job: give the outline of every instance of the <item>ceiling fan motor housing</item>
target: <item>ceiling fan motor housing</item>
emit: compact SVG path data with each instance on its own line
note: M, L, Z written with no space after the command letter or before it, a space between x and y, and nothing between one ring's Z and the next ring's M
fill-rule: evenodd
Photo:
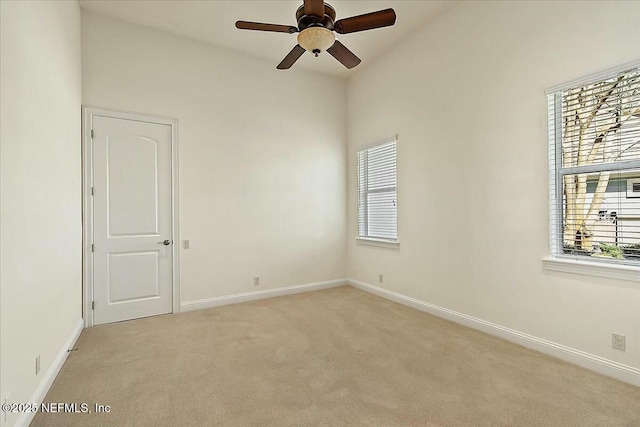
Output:
M299 30L301 31L310 27L323 27L329 30L334 30L334 23L336 16L335 9L327 3L324 3L324 16L306 15L304 11L304 5L299 7L296 12L296 18Z
M296 18L300 32L297 37L299 45L309 52L313 53L316 57L323 51L331 47L335 41L335 36L333 32L336 13L331 5L324 3L324 13L323 17L305 14L304 5L298 8L296 12Z

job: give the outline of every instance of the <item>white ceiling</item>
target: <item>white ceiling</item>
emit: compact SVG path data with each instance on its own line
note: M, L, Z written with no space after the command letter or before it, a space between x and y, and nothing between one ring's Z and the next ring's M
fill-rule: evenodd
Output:
M296 26L295 13L303 0L272 1L268 0L241 1L195 0L127 0L123 1L89 0L80 0L81 8L136 24L154 28L273 61L274 68L296 44L296 35L255 31L239 30L235 28L235 21L243 20ZM418 29L440 13L458 3L454 1L413 0L409 1L383 0L328 0L336 10L338 19L393 7L397 15L396 25L390 27L338 36L339 40L362 59L362 65L349 71L333 58L325 53L316 58L307 52L294 66L346 78L394 44Z

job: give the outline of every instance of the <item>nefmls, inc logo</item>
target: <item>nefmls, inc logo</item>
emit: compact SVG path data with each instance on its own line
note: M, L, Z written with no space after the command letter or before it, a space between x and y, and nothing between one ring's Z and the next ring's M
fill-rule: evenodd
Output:
M50 413L90 413L90 406L86 403L70 403L50 402L48 403L42 403L40 410L41 412Z

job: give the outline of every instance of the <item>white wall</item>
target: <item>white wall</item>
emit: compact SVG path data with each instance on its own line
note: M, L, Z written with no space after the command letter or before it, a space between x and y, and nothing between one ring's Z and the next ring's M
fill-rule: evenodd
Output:
M278 59L264 61L176 36L82 11L83 104L170 117L179 119L180 179L180 206L182 239L189 239L191 248L181 252L181 298L183 302L266 289L342 278L346 277L346 86L345 81L297 69L284 72L275 69ZM261 276L261 287L253 287L253 276Z
M360 70L348 84L349 196L349 220L348 243L349 277L418 299L640 369L640 283L545 271L540 260L549 253L546 88L640 58L640 2L467 2L446 13L379 60ZM399 133L399 251L357 245L355 153L358 146L389 137ZM627 338L626 353L611 349L610 332L625 334ZM384 284L378 284L378 273L384 273Z
M32 402L33 395L81 319L81 163L80 126L81 88L80 11L76 2L15 2L1 1L0 5L1 71L0 149L1 163L1 388L0 397L4 399L11 392L10 402ZM41 372L35 376L35 358L38 353L41 357ZM7 425L15 424L19 414L8 414Z

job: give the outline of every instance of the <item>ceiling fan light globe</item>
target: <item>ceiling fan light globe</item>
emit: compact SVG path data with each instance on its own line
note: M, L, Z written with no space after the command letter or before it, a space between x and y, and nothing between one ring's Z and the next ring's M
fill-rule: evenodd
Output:
M333 45L335 41L335 36L332 31L322 27L309 27L299 32L297 39L299 45L307 51L312 52L315 50L325 51Z

